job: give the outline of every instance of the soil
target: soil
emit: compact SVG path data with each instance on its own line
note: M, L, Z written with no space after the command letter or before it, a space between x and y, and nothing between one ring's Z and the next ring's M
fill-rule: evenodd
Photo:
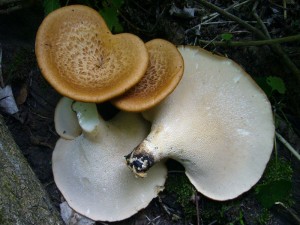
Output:
M20 112L13 116L4 114L6 122L15 140L39 179L47 191L54 205L59 209L59 205L62 201L62 197L54 182L51 166L51 155L56 142L59 137L55 132L53 120L54 109L61 96L44 80L37 65L34 52L34 44L36 31L44 16L42 5L37 2L33 2L22 9L6 15L0 13L0 40L3 55L2 64L3 76L6 84L11 84ZM195 1L146 1L142 2L129 0L124 3L120 11L119 19L125 31L136 34L145 41L155 38L164 38L176 44L198 44L198 39L215 40L221 34L231 32L236 40L246 40L254 38L252 34L234 23L226 23L224 18L216 19L214 24L198 26L203 16L214 12L204 8ZM148 207L132 217L124 221L113 223L107 223L97 222L97 224L167 224L237 224L258 224L257 218L263 214L264 209L258 202L251 191L243 195L233 202L227 203L221 203L210 200L198 193L191 204L198 215L187 218L184 209L178 202L178 195L165 191L150 203ZM283 123L277 128L291 144L299 149L300 113L298 85L288 68L282 66L280 58L270 50L269 46L234 48L227 48L209 45L206 48L218 54L225 55L241 64L249 74L257 78L268 76L277 76L282 78L286 84L287 90L284 96L275 93L271 100L273 106L279 115L287 117L290 125ZM288 18L284 20L280 1L272 3L266 3L259 5L258 10L270 33L273 38L300 34L300 8L299 4L288 5ZM299 162L279 143L277 152L291 164L294 172L293 185L292 198L294 202L293 210L300 213L299 178ZM273 207L271 211L271 217L265 224L296 224L295 220L291 218L291 214L279 207ZM299 43L283 44L284 49L300 69ZM253 21L251 14L251 5L247 4L232 12L244 20ZM170 15L169 10L175 6L180 9L187 7L197 9L194 16L178 14ZM223 206L223 211L213 212L220 217L213 218L203 214L216 205L219 211ZM224 9L234 3L230 1L211 1ZM168 165L170 170L184 170L176 162L170 161ZM168 180L176 175L170 173ZM108 112L107 117L113 116ZM290 126L294 129L291 133Z

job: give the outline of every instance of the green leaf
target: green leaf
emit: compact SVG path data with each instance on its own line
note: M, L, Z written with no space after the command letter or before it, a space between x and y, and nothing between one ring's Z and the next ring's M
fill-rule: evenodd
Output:
M118 9L124 4L124 0L112 0L112 3L114 6L115 7Z
M283 179L273 181L269 183L258 185L256 189L256 194L257 198L265 208L269 208L273 206L275 202L281 201L287 198L291 192L292 185L291 181Z
M268 84L266 80L266 77L256 77L255 80L257 84L258 84L268 97L270 97L272 93L272 89Z
M104 19L108 27L112 32L117 33L121 33L123 30L123 28L119 21L118 17L118 13L116 8L112 7L108 7L100 10L100 13L101 15Z
M59 0L44 0L43 2L44 12L45 16L52 12L53 11L61 7Z
M277 91L281 94L285 94L286 90L286 88L285 84L281 78L277 77L269 76L266 80L268 85L272 88L272 91L276 90Z
M106 23L110 30L114 33L119 33L123 32L123 28L118 18L118 11L120 7L124 4L124 0L106 0L108 1L103 1L102 6L103 4L103 8L99 11Z
M225 33L221 34L221 39L225 41L231 41L233 37L233 35L229 33Z

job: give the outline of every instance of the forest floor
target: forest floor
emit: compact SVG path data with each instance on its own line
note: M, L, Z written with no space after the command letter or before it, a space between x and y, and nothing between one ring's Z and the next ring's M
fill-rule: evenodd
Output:
M261 39L233 19L229 19L224 16L216 15L213 9L203 6L197 1L151 1L147 0L142 1L127 0L118 9L118 21L113 25L113 29L120 29L126 32L134 33L146 41L156 38L166 39L177 45L199 45L217 54L231 58L241 65L258 83L267 94L273 107L277 131L299 152L300 146L300 97L299 78L291 72L291 68L284 63L281 55L273 51L269 45L262 45L256 46L251 43L241 47L229 46L232 41L248 41ZM299 218L300 206L300 163L282 143L277 140L276 148L264 176L257 186L235 200L224 202L217 202L209 199L194 190L185 177L183 168L174 161L168 161L169 173L165 190L150 203L148 207L127 220L113 223L96 222L99 224L134 224L138 225L147 224L210 224L300 224ZM62 196L54 183L51 165L51 156L56 142L59 137L55 132L53 120L54 109L61 96L49 86L42 76L37 65L34 50L35 34L44 16L43 7L36 3L32 3L20 10L6 14L0 14L0 41L2 52L2 71L4 83L12 86L19 112L13 116L3 113L6 122L16 142L46 190L57 209L62 201ZM300 4L293 1L282 1L288 3L284 7L281 1L266 1L255 6L255 1L209 1L222 8L233 14L252 25L255 29L263 30L256 21L262 21L272 39L291 36L300 34ZM295 65L300 69L300 39L296 41L281 44L283 50ZM269 187L271 193L278 204L272 204L269 208L263 203L266 196L260 192L258 187ZM278 189L278 183L283 181L292 186L283 193ZM79 1L93 5L92 1ZM228 44L223 46L217 40Z

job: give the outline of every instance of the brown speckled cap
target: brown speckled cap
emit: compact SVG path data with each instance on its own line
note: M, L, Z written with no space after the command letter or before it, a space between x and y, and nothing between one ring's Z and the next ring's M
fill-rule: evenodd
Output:
M123 110L130 111L143 111L152 107L156 105L169 95L176 87L181 79L183 74L184 68L184 63L181 54L173 44L165 40L161 39L155 39L145 43L149 54L149 58L150 62L148 67L146 73L140 82L122 96L118 97L112 101L114 105Z
M102 102L122 94L128 90L142 78L147 68L149 59L147 50L142 40L135 35L126 33L114 35L110 32L105 22L98 12L86 6L78 5L71 5L59 9L49 14L44 20L40 26L36 38L36 44L35 48L38 64L44 77L58 92L65 96L78 101L89 102Z

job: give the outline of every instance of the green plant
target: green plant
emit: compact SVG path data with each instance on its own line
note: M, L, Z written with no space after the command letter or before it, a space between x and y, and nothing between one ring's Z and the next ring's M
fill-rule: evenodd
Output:
M123 31L123 28L118 18L119 12L120 7L123 5L124 1L122 0L106 0L102 2L103 9L102 7L99 11L102 16L106 22L110 30L114 33L119 33Z
M274 91L276 91L280 94L282 95L285 94L286 90L286 87L284 82L281 78L274 76L263 76L265 77L261 77L255 78L255 79L259 86L261 87L268 97L271 97L274 93Z
M227 42L232 40L233 36L231 33L224 33L220 35L222 40L222 41L226 41Z
M197 214L195 205L192 204L191 200L193 196L194 196L196 192L193 186L189 181L187 177L183 174L180 174L176 176L169 176L169 178L166 184L165 188L167 192L173 193L175 194L177 198L177 202L182 206L186 219L190 219Z
M264 208L257 218L257 223L261 225L263 225L267 224L271 217L270 211L268 209Z
M60 2L59 0L43 0L43 2L44 14L47 15L56 9L57 9L61 7Z
M292 204L291 195L292 179L292 175L293 171L289 163L283 159L279 158L278 159L274 158L270 162L264 175L264 177L260 184L257 185L255 189L256 196L259 201L263 207L268 208L272 207L276 202L281 201L289 205Z

